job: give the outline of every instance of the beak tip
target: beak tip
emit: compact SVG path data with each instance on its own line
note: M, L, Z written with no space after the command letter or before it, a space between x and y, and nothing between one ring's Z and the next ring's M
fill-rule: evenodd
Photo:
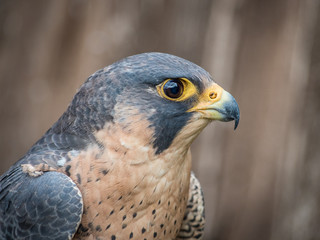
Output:
M234 128L234 130L236 130L239 124L240 118L240 112L238 104L234 98L232 96L233 100L233 105L232 103L233 109L233 114L235 123Z
M239 117L235 119L234 131L235 130L236 130L238 126L239 122Z

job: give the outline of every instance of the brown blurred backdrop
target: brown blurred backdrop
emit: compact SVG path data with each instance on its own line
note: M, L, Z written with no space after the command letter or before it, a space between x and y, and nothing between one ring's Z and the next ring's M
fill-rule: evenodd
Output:
M0 127L0 174L21 157L27 150L62 114L78 88L91 73L126 56L142 52L155 51L171 53L195 62L210 72L218 83L234 95L240 105L241 117L239 128L234 133L232 124L212 123L193 144L193 167L203 186L206 203L206 239L223 240L291 240L320 239L320 76L320 0L220 0L124 1L54 0L48 1L34 0L30 1L0 0Z

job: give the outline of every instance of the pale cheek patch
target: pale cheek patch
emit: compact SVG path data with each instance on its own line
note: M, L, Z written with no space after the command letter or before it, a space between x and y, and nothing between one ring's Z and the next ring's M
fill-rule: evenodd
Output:
M148 160L153 158L154 150L151 143L153 142L153 129L145 127L151 124L146 120L141 118L141 116L136 114L131 117L127 119L127 123L124 123L124 127L122 123L106 124L105 128L97 132L95 136L99 142L103 143L105 149L109 159L116 161L122 160L128 162L128 164L140 164ZM130 125L126 124L130 121Z

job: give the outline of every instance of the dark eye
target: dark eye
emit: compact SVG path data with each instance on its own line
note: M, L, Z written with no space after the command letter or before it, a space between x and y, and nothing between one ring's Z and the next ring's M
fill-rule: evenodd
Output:
M183 84L179 79L174 79L167 81L163 87L163 92L170 98L179 98L182 94L184 89Z

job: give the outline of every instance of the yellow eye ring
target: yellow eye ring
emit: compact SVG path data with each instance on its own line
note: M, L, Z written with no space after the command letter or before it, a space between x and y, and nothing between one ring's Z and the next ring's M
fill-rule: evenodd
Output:
M185 78L174 78L172 79L167 79L163 82L157 86L157 90L160 96L169 100L176 101L182 101L187 99L196 94L197 94L197 89L192 82Z

